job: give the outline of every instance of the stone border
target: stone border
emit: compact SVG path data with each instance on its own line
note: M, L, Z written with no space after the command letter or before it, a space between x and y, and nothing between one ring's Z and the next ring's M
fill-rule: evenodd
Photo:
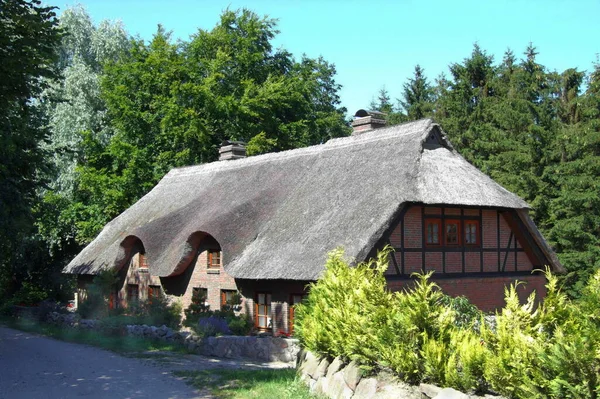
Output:
M414 399L504 399L500 397L489 395L482 396L468 395L451 388L442 388L429 384L420 384L420 386L411 386L399 380L391 374L382 372L375 376L364 376L357 362L344 363L341 358L337 357L331 361L325 357L319 357L308 351L303 350L298 354L297 363L297 368L300 379L306 383L312 392L333 399L395 399L399 398Z
M160 327L143 325L126 325L127 335L178 343L183 345L190 351L201 355L234 359L239 359L243 358L294 364L300 350L299 341L295 339L279 337L237 336L226 336L202 338L190 331L176 331L164 325ZM81 319L74 313L64 314L53 312L48 315L47 321L53 324L75 328L91 330L95 330L99 328L98 320Z

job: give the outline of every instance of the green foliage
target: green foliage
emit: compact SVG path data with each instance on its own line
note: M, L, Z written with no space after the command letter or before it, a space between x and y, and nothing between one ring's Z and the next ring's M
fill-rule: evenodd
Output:
M185 316L184 325L191 327L195 326L200 318L209 313L210 311L209 305L205 303L207 300L205 291L198 290L193 292L191 302L189 306L184 310Z
M0 295L6 299L19 290L22 282L27 281L39 287L43 281L42 273L29 273L28 258L36 248L36 241L31 236L35 230L32 209L37 202L36 191L44 182L40 172L48 168L47 155L38 143L47 138L46 119L39 107L42 92L46 84L46 80L55 76L56 72L52 66L56 57L54 50L61 37L53 7L42 6L40 1L12 0L1 0L0 5L0 198Z
M441 74L431 87L423 71L417 64L414 74L403 86L398 106L388 116L388 123L392 124L431 116L442 126L456 149L470 162L511 191L516 193L532 205L534 220L556 251L567 272L561 279L567 294L573 298L579 297L588 280L600 266L600 121L600 64L596 63L589 75L571 67L561 72L552 72L538 62L538 52L533 44L529 44L520 59L509 49L500 62L495 62L492 56L475 43L470 55L463 60L449 65L449 77ZM377 108L381 105L373 102L373 107ZM385 91L385 99L391 96Z
M454 329L450 331L451 352L447 359L444 378L447 385L454 387L465 392L473 391L480 393L485 392L488 386L487 382L484 378L485 365L490 353L481 337L471 330L465 329Z
M492 332L483 328L482 334L487 345L491 347L494 355L488 360L485 370L485 376L493 388L510 397L526 397L522 385L528 377L530 372L530 362L536 352L535 345L540 344L535 339L533 326L536 315L534 309L535 305L533 296L529 297L526 304L521 306L515 284L505 290L506 305L496 319L496 331Z
M334 357L338 356L359 361L364 366L371 367L381 359L374 350L375 341L379 331L387 326L388 310L392 308L392 295L386 291L386 284L383 272L387 266L387 252L381 252L377 259L351 268L343 258L343 251L339 249L330 253L327 261L324 275L319 281L310 285L310 293L307 299L296 307L295 316L296 320L295 333L309 350Z
M22 284L20 289L15 294L13 297L13 302L19 305L28 306L37 305L46 299L48 295L46 291L43 290L31 283L26 281Z
M206 303L206 295L204 291L198 290L192 294L192 302L185 310L185 325L194 329L199 335L204 336L215 335L219 329L213 329L211 323L207 323L203 322L201 328L199 322L204 319L212 318L221 330L228 329L230 334L243 336L249 334L253 328L254 324L247 315L242 314L236 315L234 308L241 303L241 295L237 291L227 303L223 305L221 310L211 311L209 307Z
M482 314L463 298L448 299L430 279L431 274L417 275L413 285L403 291L391 294L385 290L383 273L386 269L387 249L376 260L350 268L339 249L330 254L323 278L312 285L307 299L296 310L296 333L306 349L330 356L356 360L365 369L383 368L392 370L409 383L425 381L470 392L486 393L490 388L509 398L596 398L600 392L600 303L600 272L596 273L585 288L581 299L573 301L560 291L558 278L547 271L547 297L539 304L533 294L522 304L517 294L518 282L505 289L505 307L495 317L495 327L487 323Z
M85 298L81 300L78 305L77 312L82 318L91 319L99 319L107 317L109 314L109 298L114 289L118 280L118 277L116 273L110 270L104 270L94 277L93 283L87 286L86 289Z
M244 336L250 334L250 333L254 327L254 324L250 318L246 315L239 315L229 319L228 322L228 326L234 336L235 335Z
M463 296L453 297L445 295L441 299L441 304L455 311L455 322L458 327L469 327L480 320L483 315L483 312L470 302L467 297Z
M165 297L161 297L157 298L154 298L150 301L142 301L134 305L130 308L127 308L126 313L133 317L133 322L128 324L143 324L155 326L160 326L165 325L170 328L175 329L179 329L182 322L182 317L183 307L180 301L171 301Z
M399 104L403 109L408 120L415 120L430 116L433 112L434 91L427 79L424 73L424 69L419 66L421 65L415 65L414 76L408 80L408 82L403 85L402 99L399 100Z
M237 314L231 309L213 311L207 310L198 314L195 323L193 323L187 319L185 325L192 327L197 334L201 336L209 336L229 334L244 336L250 334L255 325L252 321L246 314Z

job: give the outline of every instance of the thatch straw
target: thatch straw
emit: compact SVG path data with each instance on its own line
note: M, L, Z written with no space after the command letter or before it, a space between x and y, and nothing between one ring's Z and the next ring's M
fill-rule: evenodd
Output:
M437 125L430 118L331 141L321 145L232 161L225 161L171 170L153 190L115 219L65 268L65 272L93 274L104 268L120 266L129 256L126 237L137 236L144 245L151 273L160 276L179 274L185 267L191 251L196 250L192 234L199 231L209 233L221 244L225 270L235 278L314 280L321 275L327 252L339 246L344 248L347 255L361 261L387 230L399 205L409 202L432 204L472 205L503 208L526 209L528 205L475 168L454 151ZM434 132L444 145L424 145L430 134Z

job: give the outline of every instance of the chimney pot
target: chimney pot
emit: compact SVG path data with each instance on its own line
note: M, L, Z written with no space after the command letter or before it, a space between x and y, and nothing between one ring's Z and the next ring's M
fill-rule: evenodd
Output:
M246 143L240 141L236 141L224 140L219 150L219 161L226 160L233 160L237 159L246 158L246 146L245 148Z
M352 123L353 131L352 135L356 135L379 128L386 126L386 119L385 121L386 114L378 111L371 111L360 109L355 114L355 118Z

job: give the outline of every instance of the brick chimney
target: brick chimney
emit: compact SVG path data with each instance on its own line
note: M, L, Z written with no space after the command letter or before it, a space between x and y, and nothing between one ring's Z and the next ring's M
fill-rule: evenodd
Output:
M361 109L355 113L354 118L355 118L352 123L353 131L352 135L356 135L372 130L386 126L386 122L385 118L386 114L376 111L369 111Z
M222 144L219 150L219 161L226 160L233 160L237 159L246 158L246 146L245 148L246 143L239 141L235 141L225 140Z

